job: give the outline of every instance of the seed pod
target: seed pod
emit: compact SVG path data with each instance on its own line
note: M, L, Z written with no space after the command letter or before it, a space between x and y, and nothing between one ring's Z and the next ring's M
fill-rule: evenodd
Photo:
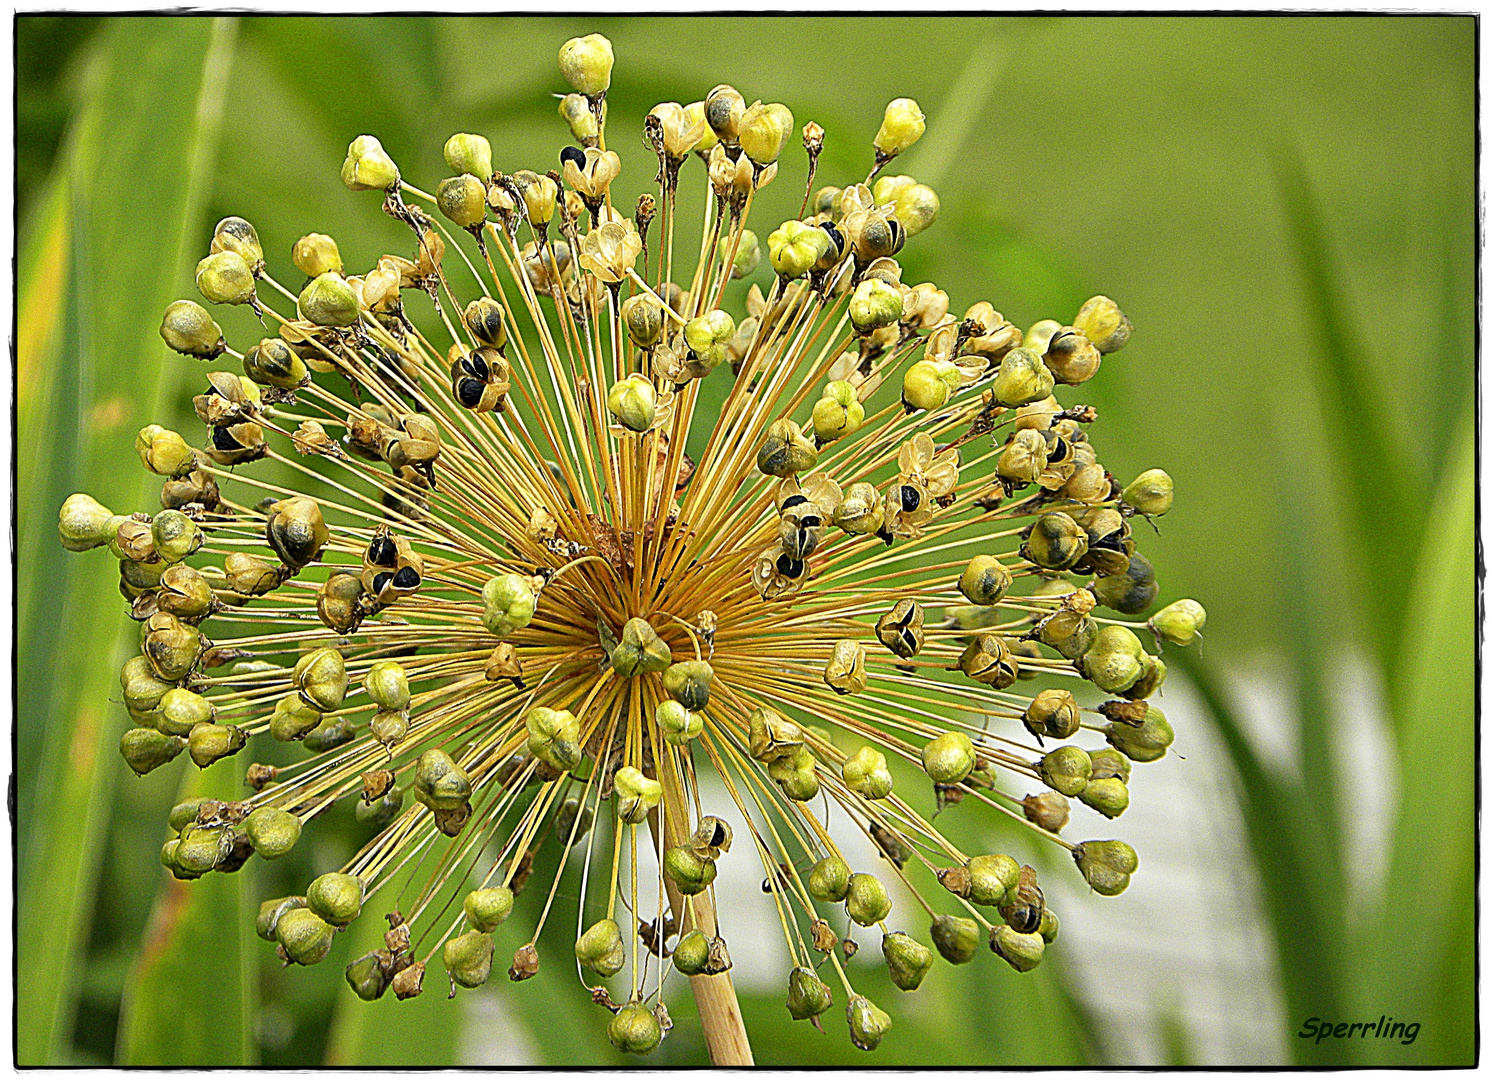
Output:
M1181 599L1167 606L1153 616L1147 624L1160 640L1185 647L1201 636L1201 631L1206 625L1206 612L1202 605L1191 599Z
M271 942L276 941L276 929L279 918L289 911L305 908L304 898L296 896L267 900L262 903L256 919L256 933L261 939Z
M599 132L599 127L596 116L591 110L590 105L585 96L577 93L563 95L558 108L559 114L566 122L574 139L583 146L588 147L596 145ZM604 102L601 113L605 114Z
M532 619L537 601L534 591L527 578L510 573L493 577L485 583L482 593L483 606L482 621L487 630L498 638L503 638L528 625Z
M528 752L562 774L578 767L585 757L579 744L580 734L579 720L568 710L556 710L536 705L525 714Z
M364 956L347 965L344 973L346 980L353 991L361 1000L368 1001L379 1000L389 985L386 959L389 954L379 951Z
M700 930L691 930L680 938L673 951L672 958L675 968L683 974L690 976L702 974L709 962L709 941Z
M1088 841L1077 845L1073 852L1074 859L1081 873L1094 891L1107 896L1117 895L1127 888L1131 875L1138 869L1138 858L1133 848L1122 840Z
M827 1011L833 1005L833 995L829 987L819 979L812 968L798 965L790 974L786 1003L788 1011L794 1020L811 1019Z
M1021 866L1017 886L1008 892L1000 908L1001 916L1011 928L1021 933L1034 933L1038 930L1045 907L1044 895L1039 886L1035 869L1029 866Z
M561 73L577 92L593 99L603 96L609 87L614 58L611 42L601 34L592 34L567 40L559 49L559 65Z
M382 709L397 710L406 708L411 700L407 674L403 666L394 661L381 661L372 665L364 679L364 687L370 699Z
M197 820L200 806L208 800L202 797L194 797L177 804L172 808L168 816L168 827L178 833L187 825L193 823Z
M1070 745L1060 747L1042 757L1037 763L1037 772L1042 781L1055 790L1066 796L1072 797L1080 795L1090 779L1092 767L1092 762L1087 752L1080 747Z
M364 606L365 591L359 576L346 572L333 572L318 589L316 606L319 619L329 628L339 633L351 633L360 624L365 613Z
M170 564L178 563L201 547L205 538L202 532L190 517L178 510L162 510L153 517L151 523L151 536L154 553L163 561Z
M818 459L817 449L802 433L800 428L794 421L784 418L776 421L768 428L762 445L757 454L757 467L763 474L781 477L795 476L800 473L809 471L816 467Z
M883 883L872 874L856 873L850 875L845 903L847 915L860 926L871 926L885 919L891 911L892 901Z
M897 931L883 936L882 949L893 984L903 991L917 990L933 963L933 951L905 933Z
M684 327L684 339L690 351L697 360L700 368L707 372L719 366L727 357L727 347L736 331L735 321L726 311L713 309L687 322Z
M1021 556L1046 570L1063 570L1077 563L1088 552L1088 538L1086 532L1065 512L1048 512L1037 519L1020 551Z
M1057 381L1065 385L1079 385L1097 374L1102 358L1099 350L1081 331L1071 327L1063 327L1056 331L1050 339L1042 359L1045 364Z
M303 655L293 669L292 680L297 687L303 700L309 705L323 712L333 711L339 708L344 700L348 684L345 662L336 648L324 647Z
M713 861L702 857L689 847L681 845L669 848L665 853L663 871L683 895L690 896L699 894L712 884L717 874L717 867Z
M328 272L342 273L343 265L338 246L332 237L317 233L310 233L299 238L293 246L291 255L292 263L309 278L314 278Z
M345 185L353 191L370 190L392 190L399 184L399 172L397 166L385 151L377 138L371 135L360 135L349 144L347 155L341 169L341 177Z
M266 542L286 565L295 570L299 570L317 559L330 536L318 503L309 497L296 496L275 502L268 509L265 530Z
M941 915L935 917L931 925L931 938L940 955L951 964L968 964L977 954L981 938L978 922L970 918Z
M934 223L940 210L940 200L934 189L924 184L914 183L899 190L894 201L895 218L903 228L907 239L914 237ZM923 326L929 325L924 317ZM946 305L946 293L943 301Z
M656 1049L662 1038L662 1028L656 1016L641 1003L630 1002L621 1007L607 1024L608 1039L615 1048L623 1052L644 1055Z
M575 954L581 964L606 978L615 974L625 965L625 948L620 929L614 920L607 918L593 923L575 943Z
M1162 469L1152 469L1142 473L1123 490L1122 497L1123 501L1140 513L1149 516L1162 516L1171 508L1174 496L1174 485L1170 476Z
M247 743L247 734L235 725L218 725L208 722L198 724L192 728L188 738L188 750L193 761L200 768L206 768L221 758L237 754Z
M658 705L655 715L655 719L666 742L675 746L685 746L702 732L703 724L703 717L690 711L677 701L667 700Z
M863 746L847 759L842 768L843 779L847 787L864 797L872 800L885 798L891 793L893 781L885 755L871 746Z
M648 672L659 672L668 668L672 661L672 654L667 644L661 640L653 627L645 618L631 618L624 625L621 639L611 654L611 665L616 674L624 678L629 678Z
M867 1051L875 1050L892 1026L891 1017L862 995L851 996L847 1009L847 1018L852 1043L859 1049Z
M963 732L949 731L929 741L923 748L921 756L924 771L936 784L956 784L961 782L972 772L977 760L973 741Z
M518 660L516 651L511 644L504 642L495 647L484 666L484 677L489 681L498 681L502 679L512 679L516 688L523 688L523 675L521 662Z
M648 812L657 806L662 796L662 785L656 780L646 777L641 771L630 765L619 768L614 777L614 787L617 814L622 821L629 824L637 824L645 820Z
M1018 972L1030 972L1040 963L1045 947L1045 940L1038 933L1021 933L1006 925L993 927L990 937L990 948Z
M768 773L771 778L778 781L784 794L793 801L805 802L817 797L820 787L817 774L816 761L811 752L805 747L801 747L790 756L779 759L768 764Z
M308 703L297 693L286 695L278 700L271 718L269 729L272 736L278 741L286 742L301 740L321 723L322 714Z
M457 173L465 173L484 179L493 175L490 143L484 136L459 132L451 136L444 145L443 154L447 166Z
M813 406L812 419L815 436L820 444L828 443L855 433L864 422L865 411L852 384L843 380L833 380L825 386L820 400Z
M1018 887L1020 879L1020 865L1007 854L973 856L965 865L968 875L968 893L966 898L977 905L998 907L1006 902L1007 896Z
M292 813L269 807L259 807L250 812L244 823L244 830L256 854L266 859L276 859L288 853L299 839L302 826L299 818Z
M1104 816L1111 819L1120 816L1129 805L1129 794L1125 783L1116 777L1090 781L1079 796L1080 800Z
M746 156L757 166L766 166L776 162L791 136L795 127L792 113L786 106L779 103L764 104L756 101L740 117L737 130L737 140Z
M432 810L455 810L462 806L470 797L472 790L469 776L444 750L432 748L421 755L415 768L414 791L417 799Z
M1046 737L1065 739L1075 734L1080 725L1080 709L1073 695L1066 690L1046 689L1038 693L1025 710L1024 721L1027 730L1039 738Z
M748 719L749 743L749 752L756 760L767 763L790 757L803 746L803 729L784 718L772 708L760 707L753 710Z
M865 668L865 649L858 641L845 639L836 642L824 670L824 682L837 693L843 695L861 693L866 687L868 680Z
M474 890L466 895L463 905L463 909L468 919L477 930L488 933L494 930L508 918L514 907L514 894L510 888L501 885Z
M1153 696L1163 685L1168 671L1163 661L1148 654L1143 654L1140 661L1141 665L1140 675L1132 685L1121 692L1123 697L1135 701L1142 700Z
M460 228L472 229L485 221L487 208L486 187L478 177L467 173L442 180L436 188L436 203L440 212Z
M1058 917L1049 909L1044 909L1038 932L1046 944L1052 944L1056 939L1059 932L1059 924Z
M422 992L422 984L426 966L425 961L418 961L396 972L391 980L390 985L397 999L406 1000L416 997Z
M811 869L808 879L808 889L811 896L818 901L838 903L845 900L848 894L851 875L849 865L837 855L831 855L818 860Z
M193 451L179 433L152 424L141 428L135 440L135 448L143 465L154 474L170 477L184 475L194 467L195 461Z
M330 951L336 934L331 926L313 911L306 908L294 908L281 914L275 924L275 936L288 959L294 963L308 966L320 962Z
M1130 688L1142 676L1145 653L1137 637L1126 627L1111 625L1102 628L1080 661L1082 674L1107 693L1120 693Z
M957 366L950 361L924 358L909 366L903 376L901 399L908 411L925 410L931 411L942 408L959 388L962 381L962 376Z
M1041 623L1038 634L1041 641L1054 648L1066 658L1072 660L1078 659L1090 649L1098 634L1098 624L1090 617L1071 611L1063 611Z
M174 759L186 745L186 741L179 737L165 735L153 728L138 727L127 730L121 738L120 746L121 754L134 772L141 776Z
M195 666L202 650L202 639L198 631L167 612L157 612L142 624L141 650L159 679L174 683L185 678Z
M183 563L168 567L161 575L157 598L159 608L190 624L197 624L214 610L214 599L211 586L199 571Z
M1153 604L1159 591L1154 569L1149 561L1137 551L1128 556L1128 566L1124 573L1097 578L1090 588L1099 603L1123 614L1134 615L1142 613ZM1090 533L1090 552L1093 547Z
M875 629L878 640L894 654L904 659L910 659L920 651L925 641L924 614L921 605L909 599L902 599L877 621Z
M474 988L483 985L490 976L495 945L490 934L472 930L450 939L444 944L442 956L443 963L451 979L463 987Z
M115 538L120 525L127 519L113 513L88 495L76 492L66 499L59 510L58 531L62 545L66 550L76 552L88 550L105 545Z
M873 141L878 159L895 157L915 144L925 131L925 117L916 101L910 98L896 98L887 105L880 127Z
M649 348L660 343L665 327L665 315L661 302L650 293L639 293L628 298L621 306L622 319L632 343L641 348Z
M835 525L850 535L866 535L878 532L882 527L884 520L884 510L880 493L868 482L856 482L847 489L838 507L834 510L833 519Z
M1144 763L1158 760L1163 757L1174 740L1174 731L1165 717L1157 707L1151 705L1139 727L1123 723L1111 723L1105 731L1105 737L1109 744L1131 760Z
M554 821L554 833L561 842L567 844L574 844L589 831L594 819L594 811L588 806L582 807L579 800L573 797L564 801L557 811Z
M713 679L713 669L707 661L695 660L678 662L669 666L662 674L663 687L676 701L692 712L697 712L707 708L709 701L710 686Z
M1047 467L1048 449L1046 440L1041 432L1030 428L1016 430L997 460L997 474L1012 485L1023 485L1036 482Z
M173 302L166 308L159 333L169 347L182 354L204 360L211 360L225 352L226 345L221 329L206 310L194 301L182 299Z
M234 838L230 830L224 825L208 826L192 824L183 828L175 856L176 865L186 873L199 876L216 868L231 854L234 844Z
M307 889L306 900L308 908L333 926L345 926L357 918L361 911L364 889L362 881L353 875L342 873L326 873L313 880Z
M831 240L829 234L819 227L795 220L786 221L768 236L768 254L771 265L781 278L789 280L800 278L809 273L831 250Z
M195 281L199 291L209 302L223 304L242 304L253 300L255 295L254 279L249 264L236 252L222 251L205 257L197 264Z
M1096 347L1100 353L1105 354L1117 351L1127 343L1132 331L1130 321L1113 301L1105 296L1100 295L1091 298L1083 304L1073 322L1074 327L1085 335Z
M162 734L185 737L199 724L212 724L216 713L214 706L204 697L184 688L172 687L159 698L154 717L156 727Z
M402 809L404 794L401 788L391 788L388 792L370 802L358 801L354 808L355 816L359 822L380 831L393 821Z
M990 385L991 394L1001 404L1011 408L1040 401L1051 395L1055 382L1053 375L1041 358L1026 347L1016 347L1004 355L998 372Z
M310 373L305 363L282 338L263 338L256 346L245 352L243 363L244 374L257 384L285 389L296 389L310 382Z
M1019 667L1004 637L993 633L982 633L975 636L958 659L958 668L971 679L998 689L1005 689L1014 683L1019 673Z
M1092 765L1090 780L1094 780L1117 777L1127 784L1132 770L1131 759L1113 747L1091 751L1090 758Z
M224 559L224 572L227 585L232 591L248 596L258 596L273 591L282 581L278 566L260 557L241 552L233 552Z
M867 278L859 283L850 300L848 309L853 326L860 334L867 334L877 329L895 324L902 317L903 305L902 296L898 289L878 279Z
M314 754L319 754L336 749L349 743L357 736L351 724L344 716L321 724L304 736L302 743L306 750Z

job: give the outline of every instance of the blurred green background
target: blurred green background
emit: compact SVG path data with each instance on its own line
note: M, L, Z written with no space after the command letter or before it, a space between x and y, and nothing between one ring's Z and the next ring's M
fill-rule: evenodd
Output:
M1210 611L1205 650L1174 663L1168 703L1180 751L1122 822L1145 836L1135 888L1114 902L1075 893L1062 907L1067 944L1026 979L982 962L941 975L891 1009L898 1027L872 1060L788 1021L776 988L740 978L760 1064L1471 1064L1473 1060L1474 648L1475 23L1470 17L709 19L17 18L18 319L18 1064L617 1064L594 1010L561 974L462 996L364 1006L341 986L340 962L282 973L249 924L278 879L258 869L183 886L157 865L163 814L182 788L231 796L237 780L179 762L136 783L118 759L117 671L132 637L107 559L65 558L55 540L56 507L76 489L123 510L154 507L130 442L146 421L198 431L189 406L202 372L159 342L160 310L183 295L217 218L236 213L255 223L273 266L304 231L331 232L354 267L408 246L407 234L337 179L347 141L375 132L416 185L432 188L451 131L486 133L499 169L549 168L566 132L554 111L557 45L575 33L606 32L617 54L608 128L627 165L617 189L632 197L653 174L639 139L643 112L658 100L694 101L724 81L828 129L820 183L863 175L869 141L891 96L918 98L929 133L899 167L939 189L943 215L903 256L908 281L937 280L959 309L985 298L1018 325L1071 314L1094 291L1115 296L1135 323L1134 341L1081 393L1103 416L1095 437L1107 466L1123 477L1160 464L1176 478L1177 506L1146 544L1167 601L1193 595ZM1422 1025L1414 1043L1300 1039L1306 1018L1375 1021L1382 1013ZM797 210L805 163L792 149L752 215L760 235ZM333 869L364 835L334 815L282 876ZM703 1061L698 1028L684 1005L655 1065ZM231 341L260 336L244 311L219 316Z

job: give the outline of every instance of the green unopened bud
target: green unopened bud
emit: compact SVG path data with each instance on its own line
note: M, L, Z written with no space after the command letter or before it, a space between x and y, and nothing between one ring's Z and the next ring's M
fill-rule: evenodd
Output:
M458 174L469 174L483 180L493 176L491 148L489 141L483 136L465 133L451 135L444 145L443 154L446 165Z
M961 375L957 366L950 361L922 359L909 366L903 375L902 398L904 405L917 410L935 410L941 408L958 389L961 383Z
M576 91L590 98L595 98L606 92L609 87L614 60L614 55L611 43L605 36L595 33L580 37L571 38L560 47L558 60L561 73Z
M1086 531L1067 514L1060 512L1050 512L1041 516L1032 526L1030 534L1021 549L1022 556L1044 569L1059 570L1072 566L1088 552L1088 539Z
M280 915L275 926L275 935L286 956L294 963L309 966L317 963L324 959L330 951L335 938L335 932L332 926L309 908L295 908Z
M1170 476L1162 469L1151 469L1140 474L1123 491L1122 500L1142 514L1153 516L1163 516L1172 506L1174 494L1174 485Z
M143 465L154 474L170 477L179 476L191 471L195 463L193 451L181 434L154 424L141 428L135 439L135 448Z
M510 573L493 577L486 582L482 591L483 608L482 621L487 630L496 637L503 638L528 625L534 615L537 599L528 578Z
M763 474L781 477L795 476L800 473L811 471L818 464L818 453L816 447L803 434L798 424L783 417L769 426L757 456L757 467Z
M360 308L357 296L349 283L339 273L327 272L311 280L302 291L298 300L299 310L302 317L319 326L347 327L356 324L359 318Z
M1092 889L1102 895L1111 896L1120 894L1127 888L1131 875L1138 869L1138 858L1133 848L1125 842L1117 840L1102 841L1088 841L1078 845L1073 851L1073 857L1080 871Z
M382 956L377 952L365 955L345 967L344 976L349 986L360 999L366 1001L378 1000L386 992L389 982L386 965Z
M768 235L768 250L769 260L774 270L785 279L795 279L805 276L830 250L831 238L825 230L798 220L788 220Z
M136 727L127 730L121 738L120 751L126 762L137 775L143 775L173 760L186 747L186 741L178 736L166 736L154 728Z
M993 928L990 937L990 948L1017 971L1022 973L1032 971L1041 961L1046 943L1039 933L1021 933L1004 924Z
M971 918L941 915L934 918L931 927L931 935L934 945L941 956L951 964L963 964L972 961L978 952L982 937L978 923Z
M972 772L977 760L974 745L968 735L957 731L948 731L928 742L923 748L921 757L924 771L936 784L956 784L961 782Z
M363 896L363 884L358 877L348 874L336 872L321 875L312 881L306 890L307 907L333 926L345 926L357 918L361 911Z
M1080 724L1080 710L1076 700L1069 691L1055 689L1044 689L1037 694L1025 710L1024 721L1026 727L1034 736L1067 739L1077 732Z
M885 919L891 911L892 902L884 884L874 876L863 872L850 875L845 905L850 918L861 926L871 926Z
M1020 879L1020 865L1010 856L1003 854L973 856L964 866L968 874L968 893L966 898L977 905L998 907L1005 903L1009 895L1018 888Z
M323 647L301 657L293 670L292 679L306 703L323 712L333 711L342 705L348 685L348 680L344 658L334 647Z
M661 1025L653 1012L640 1003L632 1002L621 1007L607 1024L608 1039L615 1048L623 1052L641 1055L649 1054L657 1048L662 1038Z
M1064 795L1071 797L1080 795L1089 782L1093 764L1087 752L1080 747L1068 745L1059 747L1041 758L1037 764L1038 775L1048 786Z
M399 171L393 160L384 150L379 140L371 135L360 135L349 144L347 154L341 169L341 179L350 190L391 190L399 184Z
M450 977L460 986L473 988L483 985L490 976L494 951L494 942L490 934L476 930L472 930L450 939L444 945L442 955L443 963Z
M184 299L175 301L166 308L160 330L161 337L171 349L183 354L205 360L210 360L222 354L226 347L221 329L206 310L194 301Z
M682 936L674 948L672 958L675 968L683 974L691 976L703 973L709 963L710 944L708 939L700 930L692 930Z
M733 318L722 310L714 309L688 321L684 328L685 342L702 363L712 370L727 358L727 347L736 329Z
M1100 295L1091 298L1083 304L1072 324L1079 330L1104 354L1117 351L1128 342L1132 329L1130 321L1110 298Z
M1174 731L1165 717L1157 707L1151 704L1141 725L1135 726L1120 722L1111 723L1106 730L1106 738L1109 744L1131 760L1144 763L1158 760L1163 757L1174 740Z
M883 936L882 949L893 984L903 991L917 990L933 963L933 951L903 932L895 932Z
M281 742L296 741L302 739L322 722L322 714L303 700L297 692L278 699L272 714L269 727L272 737Z
M593 923L575 943L575 954L580 963L606 978L615 974L624 966L626 953L620 929L615 921L608 918Z
M276 929L279 918L285 913L306 907L304 897L295 896L267 900L262 903L256 919L256 933L261 939L271 942L276 941Z
M1039 355L1024 347L1017 347L1006 353L1001 361L999 370L991 384L991 391L1000 404L1010 407L1025 405L1050 397L1056 380Z
M583 759L583 751L579 744L580 726L578 718L568 710L556 710L540 706L530 708L525 717L525 726L527 733L527 750L533 755L561 773L576 769Z
M612 385L607 396L608 412L624 427L635 432L646 432L652 427L656 413L656 391L651 380L643 375L635 373Z
M776 161L792 135L794 128L794 119L790 109L779 103L765 104L758 102L747 108L740 118L737 134L739 145L749 159L758 166L768 165Z
M117 515L85 493L75 493L66 499L59 510L58 531L62 545L67 551L79 552L106 545L115 538L119 525L127 519Z
M416 798L432 810L455 810L461 808L471 796L471 784L468 774L442 749L432 748L421 755L416 766L414 784Z
M808 891L814 899L824 902L843 902L848 895L851 873L848 864L837 855L831 855L817 861L811 869L808 879Z
M229 251L224 251L204 257L197 265L195 279L198 290L209 302L235 305L249 302L255 296L255 285L250 266L239 254Z
M929 227L936 220L940 207L940 201L934 189L924 184L914 183L898 189L893 202L896 217L905 230L905 235L909 239Z
M852 384L843 380L833 380L825 386L820 400L815 403L812 412L813 428L819 443L827 443L852 434L860 428L864 421L865 411Z
M846 760L841 771L846 786L867 799L883 799L891 793L893 781L885 755L871 746L863 746Z
M852 1043L859 1049L869 1051L874 1050L880 1043L892 1025L891 1017L861 994L851 997L847 1007L847 1019Z
M510 888L502 885L474 890L466 895L463 905L463 909L468 919L476 929L489 934L508 918L514 908L514 895Z
M821 1015L833 1005L833 995L829 987L819 979L812 968L798 965L790 974L786 1003L788 1011L794 1020L805 1020Z
M714 676L713 669L708 662L701 660L675 662L662 673L663 688L679 703L691 711L697 712L706 708L709 702L710 687Z
M892 100L886 108L881 125L873 141L873 145L880 155L889 158L900 154L917 142L925 131L925 117L915 99L902 97Z
M857 285L849 304L849 314L855 329L863 334L895 323L901 318L903 303L901 294L896 288L877 278L866 278Z
M1144 650L1137 637L1126 627L1110 625L1101 629L1080 662L1084 676L1107 693L1120 693L1132 687L1143 673Z
M292 263L309 278L314 278L328 272L342 273L343 265L338 246L333 238L324 234L312 233L300 237L293 246L291 255Z
M195 521L180 511L167 509L156 514L151 523L151 532L154 549L157 556L167 563L178 563L200 548L205 538Z
M470 229L483 223L486 219L487 195L485 184L473 174L464 174L442 180L436 188L436 204L441 213L462 229Z
M717 874L717 867L713 861L701 857L689 847L681 845L667 849L664 858L664 872L683 895L692 896L702 892L712 884Z
M283 810L267 807L260 807L250 812L244 823L245 832L256 854L266 859L280 858L291 850L299 839L302 828L301 821L296 815Z
M411 700L407 674L403 666L394 661L381 661L372 665L364 679L364 687L370 699L382 709L397 710L406 708Z
M206 768L218 760L236 754L247 744L247 734L235 725L219 725L212 723L200 723L191 730L188 737L188 751L195 764L200 768Z
M614 790L618 815L625 823L636 824L646 819L648 812L657 806L662 796L662 785L656 780L648 778L639 770L629 765L618 770L614 778Z
M1206 623L1206 612L1202 605L1192 599L1182 599L1171 604L1155 614L1149 621L1148 626L1161 640L1184 647L1189 645L1199 637Z
M703 717L689 710L677 701L668 700L659 704L656 711L656 720L666 742L676 746L684 746L701 733L703 726Z

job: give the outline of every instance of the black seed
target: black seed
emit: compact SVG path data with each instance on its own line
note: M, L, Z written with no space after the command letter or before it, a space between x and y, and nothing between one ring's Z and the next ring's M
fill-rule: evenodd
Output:
M465 378L459 380L457 384L457 396L463 406L469 408L475 408L480 402L486 387L485 382L474 378Z
M480 354L474 353L469 355L466 359L467 364L472 374L477 378L485 380L489 377L490 371L486 361L482 358Z
M375 595L381 593L385 585L393 578L393 574L388 572L376 574L373 580L373 591Z
M369 562L375 565L384 566L394 566L397 558L397 548L393 541L384 535L373 539L369 546L367 556Z
M567 162L574 162L578 168L583 170L585 166L585 153L580 149L573 146L567 146L560 152L560 161L562 166Z
M393 576L393 584L396 589L410 590L416 588L420 582L420 577L417 571L412 567L403 567Z
M776 564L778 571L783 575L791 579L801 576L804 568L802 561L784 553L778 557Z
M921 495L913 485L902 485L900 495L901 503L903 511L908 513L916 511L920 505Z
M785 511L794 507L808 502L807 497L801 494L797 494L788 497L783 503L782 510Z
M213 427L212 432L212 440L214 448L220 451L231 451L244 448L242 444L235 439L227 427Z
M836 226L830 222L820 224L820 228L824 230L829 236L834 246L833 250L836 254L843 251L844 247L844 240L843 236Z

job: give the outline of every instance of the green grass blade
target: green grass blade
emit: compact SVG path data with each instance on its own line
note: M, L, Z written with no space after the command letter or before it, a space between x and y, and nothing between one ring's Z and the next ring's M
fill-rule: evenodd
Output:
M117 669L134 646L135 629L106 599L115 592L117 571L105 552L64 558L55 541L56 507L73 491L86 490L117 510L153 506L157 487L118 465L132 454L133 433L174 397L187 368L172 361L156 333L161 311L189 276L189 231L196 231L232 46L226 23L206 20L118 19L108 26L60 174L68 190L69 237L62 333L50 399L21 400L19 408L39 440L26 451L43 462L18 492L21 559L45 591L22 600L20 636L28 644L18 669L18 698L36 753L20 827L27 833L18 894L18 1063L35 1066L65 1059L111 795L122 770L115 747L126 718L109 700L117 695ZM160 155L161 143L181 148L180 154Z

